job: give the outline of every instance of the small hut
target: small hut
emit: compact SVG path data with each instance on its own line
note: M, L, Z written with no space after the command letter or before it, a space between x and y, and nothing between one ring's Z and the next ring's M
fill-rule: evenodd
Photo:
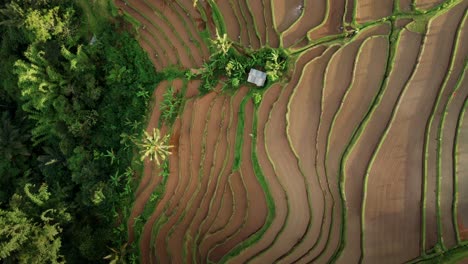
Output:
M247 81L250 83L252 83L259 87L262 87L264 84L266 80L266 73L252 68L253 69L250 69L249 75Z

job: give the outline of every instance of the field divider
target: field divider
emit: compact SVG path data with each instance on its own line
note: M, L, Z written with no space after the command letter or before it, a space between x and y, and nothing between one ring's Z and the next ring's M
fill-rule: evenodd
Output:
M189 27L193 27L197 37L200 40L196 42L198 42L202 51L202 55L204 59L205 58L209 57L209 52L207 46L207 44L198 30L197 20L196 20L191 12L193 8L191 4L188 9L180 0L176 0L170 3L173 5L175 1L176 4L188 18L190 24Z
M170 229L165 239L166 241L166 245L169 246L169 241L179 225L184 221L188 210L192 207L192 204L199 191L202 179L203 173L203 165L206 154L206 145L208 130L208 124L211 117L211 112L215 102L219 99L217 95L210 103L208 110L205 117L205 123L203 132L202 136L201 151L200 156L201 154L200 162L197 166L198 170L198 181L195 192L191 194L190 198L187 203L183 205L185 209L182 209L181 215L178 218L178 219ZM171 250L169 248L169 255L171 262L174 256L171 254ZM191 156L192 164L193 166L193 161L192 157L194 153L192 151ZM192 172L192 165L190 168ZM191 122L193 123L194 118ZM184 254L182 251L182 255ZM192 136L191 141L192 143Z
M393 69L397 49L401 31L399 30L394 31L393 25L389 36L385 36L389 45L387 52L387 57L384 75L377 93L373 98L370 104L370 106L363 119L353 133L348 145L346 147L340 161L339 175L340 183L339 185L342 199L346 198L345 191L346 177L345 168L348 161L348 157L353 150L359 138L367 127L367 126L381 102L388 86L389 81L389 77ZM332 262L338 260L346 244L346 237L345 233L346 225L344 225L344 230L342 230L342 235L344 242L340 244L340 246L332 258ZM346 223L346 217L347 211L344 210L342 217L344 223ZM361 237L362 239L363 230L361 225ZM361 252L363 252L363 246L361 243ZM395 41L391 38L395 35ZM378 38L383 36L374 36ZM363 193L366 191L363 187Z
M142 34L138 34L138 38L142 40L142 42L146 43L149 47L151 50L148 50L148 55L148 56L152 57L152 61L153 59L156 63L155 62L155 67L160 65L163 69L165 67L161 59L162 56L167 56L167 54L157 50L151 42L152 41L149 41L147 37ZM151 54L149 54L152 50L153 53Z
M153 5L148 4L147 0L142 0L144 1L140 3L144 3L156 16L156 17L160 19L162 23L161 24L166 26L174 35L177 40L185 51L188 58L193 64L193 65L197 65L196 61L193 56L190 49L182 38L178 31L167 17L164 16L157 8L153 8ZM140 10L138 12L142 15L146 17ZM181 51L177 50L177 54L180 54ZM153 24L153 20L149 20L152 22Z
M325 150L323 164L324 162L324 174L322 175L326 181L327 191L331 198L331 202L330 223L328 230L328 234L327 239L324 246L319 253L314 256L311 261L314 262L318 260L323 254L327 250L329 243L329 239L331 235L333 230L333 226L335 222L335 206L338 198L334 197L330 184L329 178L327 170L327 158L329 150L329 146L330 136L337 113L342 106L338 106L337 110L335 112L331 121L329 129L326 133ZM340 101L343 102L348 90L351 86L353 81L353 76L355 75L356 67L358 61L358 57L362 49L363 43L360 43L355 57L354 57L351 75L351 79ZM321 107L321 113L324 113L324 97L322 92ZM318 158L320 152L318 149L318 141L317 139L316 150L316 165ZM325 72L324 82L326 81L326 77L329 73L330 62ZM323 123L321 122L322 116L321 114L318 129L319 133ZM348 41L348 44L341 47L342 51L347 45L353 43ZM304 256L304 257L308 255L312 252L311 248ZM332 61L335 55L338 54L338 50L332 57L329 61ZM368 38L367 36L362 42L366 41ZM318 176L322 174L317 171ZM320 237L319 242L321 241L322 237ZM325 90L326 86L322 89ZM317 132L317 137L319 134Z
M220 262L223 263L227 262L230 259L238 255L245 249L254 244L260 240L271 225L276 215L276 210L275 206L270 190L269 185L261 168L256 151L257 139L258 113L258 106L254 105L252 136L252 145L251 158L252 160L254 173L258 181L264 192L266 203L267 203L268 213L264 224L260 230L253 234L246 240L233 249L226 255L222 258Z
M216 160L216 154L218 154L218 150L219 144L222 138L222 127L220 127L218 133L214 148L213 155L213 160L211 163L211 168L208 174L208 181L206 187L205 192L202 196L199 206L202 207L208 194L207 190L211 185L212 180L214 176L213 176ZM190 235L191 229L195 219L197 218L199 211L198 209L190 222L190 223L184 236L184 246L185 250L183 252L183 257L184 263L187 263L187 257L186 255L189 244L188 243L188 238L192 238L193 247L195 244L192 236ZM222 104L221 117L221 124L223 124L225 119L226 113L226 102L229 100L225 97ZM190 254L192 254L193 250L190 250ZM192 255L192 261L193 259L194 255ZM208 209L206 213L208 215Z
M252 44L253 48L258 49L262 47L263 47L262 40L262 39L260 36L256 20L251 7L249 3L251 1L247 0L241 0L245 5L246 6L249 13L249 17L252 19L252 23L248 25L252 31L252 28L254 33L254 34L258 40L258 45L253 45L255 43L252 43ZM254 1L258 1L260 0L256 0ZM253 38L255 38L254 36Z
M173 3L173 2L170 1L165 4L169 5L172 11L179 20L181 21L187 35L189 43L192 43L194 47L198 50L201 59L203 52L200 45L200 44L197 39L193 38L193 36L184 18L176 9ZM173 22L168 19L167 17L163 16L162 15L163 20L169 25L171 29L178 34L180 40L184 46L187 53L191 58L191 59L195 66L197 64L195 57L192 54L192 50L187 43L178 32L173 25ZM155 5L147 0L143 0L147 6L151 8L151 9L155 14L161 12L154 6Z
M275 237L268 247L266 247L262 250L258 252L247 260L247 262L251 262L254 258L261 257L261 255L268 251L269 247L274 244L275 244L279 236L286 225L283 225L280 230ZM274 164L273 160L268 152L268 148L266 142L266 132L267 124L266 126L265 124L263 133L264 135L264 140L263 144L265 145L265 150L269 161L275 173L276 176L277 174L277 170L275 165ZM278 183L284 191L285 193L286 202L288 210L287 211L285 218L285 222L286 224L288 217L289 219L289 211L290 206L289 202L288 195L282 182L278 179ZM285 84L281 89L280 95L277 98L273 104L272 109L279 99L283 93L285 89ZM270 123L271 117L271 113L272 111L270 110L266 124Z
M172 40L171 42L168 37L158 26L154 24L153 20L150 19L143 14L137 9L130 4L129 4L127 0L124 0L127 6L132 9L135 13L142 17L143 19L148 21L153 27L155 29L159 32L167 44L174 53L174 54L178 54L177 51L176 47L172 44ZM179 56L175 55L177 65L178 64L180 64L180 60Z
M156 251L156 246L157 240L155 240L159 235L160 230L163 226L165 224L170 220L172 213L168 213L168 211L171 206L173 195L176 193L180 186L181 174L180 165L182 161L180 151L177 152L178 157L178 169L177 173L178 177L177 185L173 191L173 194L168 194L165 187L165 194L166 195L162 196L165 201L164 205L160 203L153 213L153 214L157 214L159 208L160 214L157 221L153 224L151 244L154 251ZM184 111L189 103L192 105L193 99L189 99L184 101L183 107ZM185 119L181 118L181 130L184 124L183 120ZM157 254L155 254L156 262L160 262ZM182 134L181 132L179 135L179 141L181 140ZM162 216L164 216L164 220L159 220ZM161 254L160 250L158 254Z
M245 95L240 105L240 110L238 114L239 116L238 128L243 127L239 138L239 134L236 135L236 142L242 142L238 145L236 149L236 153L239 153L239 158L238 167L233 167L233 172L238 172L245 191L247 196L246 201L247 205L241 226L233 233L228 236L224 239L217 242L209 251L207 256L209 257L212 251L236 235L242 230L246 223L248 218L248 208L250 207L250 203L247 185L244 179L245 176L240 167L242 161L243 143L245 124L245 107L250 98L250 95ZM226 260L225 256L219 261L222 262ZM239 129L236 131L239 132ZM241 139L239 141L237 139ZM221 232L222 230L218 231Z
M460 232L458 224L458 176L459 172L458 170L459 160L458 156L459 138L462 126L464 122L464 118L468 108L468 97L465 97L463 105L457 121L456 132L454 140L454 146L452 156L453 154L454 178L454 186L453 184L454 191L453 204L452 211L453 223L456 233L456 239L458 244L460 245L464 242L461 239ZM465 72L466 74L467 64L465 64ZM466 77L464 74L463 79Z
M306 63L302 70L301 76L299 80L288 101L287 107L286 120L286 136L288 140L290 148L297 160L298 166L301 173L304 178L310 211L309 210L310 215L309 224L301 238L295 244L290 250L279 257L276 261L283 261L287 257L291 255L300 245L303 241L304 237L308 234L311 228L315 228L312 225L312 220L314 216L313 211L312 204L309 203L313 200L310 189L309 184L307 184L307 179L304 172L303 164L298 153L292 141L290 133L287 132L291 130L290 125L290 118L292 98L294 98L298 89L297 87L300 85L305 73L305 69L317 61L325 57L327 52L336 52L330 47L320 56L317 57ZM321 223L321 227L323 226L323 222L325 215L325 195L323 198L324 203L322 219ZM318 241L315 241L310 249L314 249L318 242ZM317 182L320 182L317 174ZM296 258L293 262L299 261ZM322 186L320 188L324 194Z
M229 168L227 167L230 159L232 155L231 156L231 151L232 143L228 135L226 140L227 142L227 151L228 155L226 155L226 157L224 161L223 167L220 173L220 175L224 175L224 173L228 173ZM199 246L202 238L205 235L200 232L203 228L203 227L207 220L206 217L202 220L201 226L202 228L198 230L196 235L195 238L196 243L194 244L198 246ZM236 96L231 96L229 109L230 108L231 109L229 123L226 131L229 132L233 123L233 117L234 113L233 109L233 98ZM215 199L211 199L208 211L208 215L211 210L213 203ZM220 183L219 179L216 183L216 184L215 193L214 191L215 197ZM219 211L220 207L219 206L217 211ZM237 94L239 90L235 92ZM227 178L230 175L226 175ZM193 251L194 250L195 252L195 245ZM223 196L220 198L223 199ZM222 205L222 200L221 203Z
M438 95L437 100L433 108L428 126L430 128L432 121L441 101L442 96L443 92L447 89L447 85L449 81L451 75L454 71L454 68L457 55L459 51L459 40L462 33L463 27L466 20L467 22L468 13L465 12L464 18L460 20L459 26L454 38L452 49L450 61L442 86ZM437 150L436 155L437 159L436 168L438 187L440 188L441 183L442 179L442 142L444 134L443 130L446 119L449 102L446 102L443 109L441 120L438 127L437 140ZM457 225L454 225L455 233L457 242L459 242L459 233ZM438 189L436 194L439 195L437 202L439 205L439 211L440 209L440 189ZM457 84L460 85L465 72L462 72ZM459 87L454 87L453 93L457 91ZM465 56L465 68L466 70L467 61ZM453 190L452 198L455 196L455 190ZM441 218L440 211L436 215ZM456 223L456 219L452 219L452 223ZM429 132L426 140L429 141ZM443 240L443 233L440 233L440 234ZM454 203L454 200L452 200L452 208ZM452 186L456 186L455 181ZM452 209L452 217L454 216Z
M365 212L366 208L367 188L370 171L377 156L377 154L382 146L392 125L400 106L401 100L406 93L409 82L412 80L418 68L419 63L422 57L425 45L424 45L427 40L427 34L423 39L423 40L420 46L422 47L419 51L417 56L417 60L413 68L411 75L405 83L403 88L398 96L397 102L395 106L392 110L391 117L384 131L379 140L377 147L374 152L368 165L364 176L363 191L362 203L361 208L361 226L362 234L361 245L362 253L360 258L360 262L362 262L364 258L365 252ZM423 217L422 225L425 225L425 218ZM426 211L425 210L423 205L422 211ZM421 232L423 236L426 232ZM425 242L425 239L421 240Z
M343 103L348 97L351 92L355 86L355 77L357 66L361 57L361 54L367 42L369 42L375 38L382 37L379 35L375 35L369 37L364 40L360 46L356 56L353 69L353 76L350 83L343 96L341 100L341 104L338 108L333 117L329 132L327 138L325 158L325 163L326 165L329 157L331 137L337 119L343 108ZM345 196L343 189L344 185L344 182L341 175L337 175L339 199L338 199L341 204L341 208L340 219L341 219L340 232L339 230L340 236L339 241L337 247L331 257L332 258L326 261L336 261L336 254L341 252L343 248L343 243L346 228L346 215L347 211L346 207ZM343 153L338 155L342 158L346 151L346 149L352 142L353 134L356 133L356 128L354 128L350 138L343 151ZM325 174L327 178L330 177L328 170L325 164ZM325 251L329 244L329 240L327 240ZM341 163L338 169L341 170L342 168ZM332 213L332 223L334 222L334 218ZM333 228L333 223L330 227ZM375 100L375 97L372 99Z

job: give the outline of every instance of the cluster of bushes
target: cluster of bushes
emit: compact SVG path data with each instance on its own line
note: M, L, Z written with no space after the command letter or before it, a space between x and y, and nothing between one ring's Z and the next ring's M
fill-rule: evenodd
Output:
M151 93L163 76L156 73L146 54L132 36L124 32L119 21L103 25L91 35L80 27L81 21L85 21L83 11L71 0L2 0L0 5L0 108L2 113L0 123L0 221L3 230L21 226L24 232L0 232L0 260L9 263L37 263L46 258L52 263L65 261L69 263L96 263L105 262L104 257L110 253L120 255L128 249L121 247L127 241L126 218L132 204L135 173L142 167L140 160L135 157L135 143L130 138L142 136ZM43 186L36 191L43 195L41 199L33 200L20 197L31 197L32 185Z
M248 50L230 41L225 33L222 37L217 33L217 37L213 40L210 48L212 54L209 61L203 64L203 68L196 72L190 71L186 73L189 79L194 77L201 78L202 82L200 89L202 95L214 90L220 80L225 80L222 88L224 91L229 90L234 90L243 85L247 84L247 75L251 68L266 72L267 76L267 85L279 80L287 69L288 63L288 57L286 53L283 49L276 49L265 47L258 50Z

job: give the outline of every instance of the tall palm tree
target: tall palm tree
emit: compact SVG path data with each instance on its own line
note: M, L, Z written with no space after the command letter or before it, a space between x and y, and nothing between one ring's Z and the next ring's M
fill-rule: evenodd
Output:
M169 137L169 135L162 137L159 129L154 128L151 134L145 131L144 130L144 135L143 139L136 144L140 147L141 161L148 157L150 160L154 160L158 166L171 154L170 150L173 146L167 144Z

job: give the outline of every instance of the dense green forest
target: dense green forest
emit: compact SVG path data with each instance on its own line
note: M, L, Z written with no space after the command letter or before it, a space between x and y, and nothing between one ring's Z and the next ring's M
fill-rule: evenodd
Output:
M7 263L101 263L124 256L129 260L136 260L130 248L126 247L127 235L126 221L133 196L134 184L142 165L136 153L134 138L142 133L153 89L160 79L146 55L133 37L126 32L124 23L110 15L109 7L101 1L101 6L94 7L87 1L59 0L0 0L0 110L0 227L0 261ZM101 13L92 15L90 10Z

